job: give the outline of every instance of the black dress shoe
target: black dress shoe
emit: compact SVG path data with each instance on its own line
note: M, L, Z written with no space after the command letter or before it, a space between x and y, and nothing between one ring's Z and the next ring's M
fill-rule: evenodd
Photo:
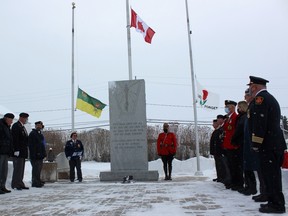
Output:
M260 204L260 207L263 208L269 205L269 202L265 204Z
M24 186L20 188L23 189L28 190L30 188L28 187Z
M230 184L225 184L225 188L227 189L231 189L232 185Z
M255 202L267 202L268 200L268 196L267 195L263 195L262 193L262 195L254 199Z
M21 190L23 189L20 187L12 187L12 189Z
M12 191L5 188L2 188L1 191L3 191L5 193L10 193Z
M245 191L241 194L247 195L245 196L253 195L257 193L257 190L255 189L250 189Z
M287 212L286 211L285 206L283 207L276 207L272 205L265 205L264 207L260 207L259 210L259 212L264 213L275 213L279 214Z
M6 193L1 190L0 191L0 194L4 194Z
M247 187L242 187L244 188L240 188L238 191L239 193L243 193L248 190L250 189Z
M243 187L241 186L236 185L232 185L231 187L231 191L232 190L234 191L243 190Z
M41 184L42 185L38 184L40 185L34 184L36 185L32 184L32 187L40 188L44 186Z
M254 200L262 195L263 194L257 194L259 195L252 196L253 201Z

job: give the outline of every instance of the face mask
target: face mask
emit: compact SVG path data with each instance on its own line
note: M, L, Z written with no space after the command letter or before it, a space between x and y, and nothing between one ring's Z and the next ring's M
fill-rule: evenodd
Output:
M168 129L164 128L166 129L162 129L164 130L164 133L168 133Z
M229 113L229 108L227 107L225 107L225 113L229 114L227 113Z
M254 89L254 87L250 86L249 90L249 94L252 95L254 92L255 87ZM252 91L252 89L253 89L253 90Z

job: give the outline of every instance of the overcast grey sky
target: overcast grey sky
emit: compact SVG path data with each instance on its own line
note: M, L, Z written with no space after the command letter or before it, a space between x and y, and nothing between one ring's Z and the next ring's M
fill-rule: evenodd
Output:
M223 100L228 99L238 101L243 99L243 93L249 80L249 75L261 76L269 80L268 89L278 100L282 109L282 114L288 116L287 82L288 78L288 0L188 0L191 26L193 32L192 39L194 70L198 81L209 90L220 95L220 110L212 113L198 108L198 121L211 121L217 114L224 113ZM71 30L72 0L8 0L1 0L0 25L1 29L0 52L1 78L0 105L5 106L17 115L23 111L30 112L30 122L42 120L47 127L56 127L67 128L71 122ZM147 119L193 120L191 77L189 61L185 0L130 0L130 5L147 24L156 32L151 44L145 43L142 35L131 29L132 46L133 76L146 81ZM75 0L75 99L76 101L77 86L108 105L108 81L128 80L128 68L126 22L126 0ZM105 107L100 120L80 111L75 112L76 128L85 127L89 124L98 125L107 123L109 119L109 107Z

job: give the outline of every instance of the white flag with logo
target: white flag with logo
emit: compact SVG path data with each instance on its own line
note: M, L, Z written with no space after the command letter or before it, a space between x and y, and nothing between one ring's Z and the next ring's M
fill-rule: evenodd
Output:
M200 105L201 107L206 109L209 110L215 110L219 108L219 95L212 92L205 88L201 85L200 85L198 81L196 79L197 91L197 101Z

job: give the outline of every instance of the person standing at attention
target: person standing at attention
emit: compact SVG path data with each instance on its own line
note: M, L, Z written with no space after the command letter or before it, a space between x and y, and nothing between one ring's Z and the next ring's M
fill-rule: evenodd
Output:
M9 156L11 156L13 151L12 148L12 136L10 127L11 127L14 117L15 116L11 113L6 113L2 119L0 119L0 194L8 193L12 192L6 188L6 183L8 172L8 160Z
M46 153L44 141L44 137L42 133L44 126L42 122L43 121L38 121L36 122L35 123L35 129L32 129L32 130L29 135L29 142L30 160L32 168L32 187L36 187L39 188L43 186L45 186L44 185L41 180L41 172L43 165L43 160L46 156Z
M282 185L281 166L283 162L284 155L284 151L287 147L285 141L280 125L281 110L278 102L267 90L266 85L269 81L259 77L250 76L249 89L253 98L254 98L250 104L249 109L249 113L247 114L249 125L250 135L251 133L252 148L254 151L259 152L260 162L260 169L261 169L266 187L266 191L268 198L268 203L260 205L259 211L263 213L286 213L285 204L285 199L282 190Z
M171 176L172 170L172 162L176 153L177 149L177 140L175 134L171 132L169 132L169 125L168 123L164 123L163 126L163 132L159 134L157 141L157 152L159 156L161 156L162 161L163 163L163 167L165 175L165 180L172 180Z
M82 182L82 178L81 161L83 157L84 148L82 143L81 141L77 139L77 134L76 132L72 132L70 136L71 139L66 142L65 149L65 154L69 162L70 172L70 181L73 182L74 182L75 178L75 168L76 166L77 174L77 178L79 182Z
M17 122L13 124L12 128L13 146L13 172L11 185L12 189L22 190L23 189L28 189L30 188L26 187L23 181L25 166L25 161L28 157L28 134L25 127L24 126L28 121L29 114L25 113L20 113L19 118Z
M225 112L227 113L227 117L224 123L223 128L224 133L223 136L224 137L222 146L223 146L224 151L227 158L228 166L231 179L230 183L229 183L225 185L227 189L238 190L242 188L243 188L243 176L242 171L239 167L241 163L240 156L241 152L240 151L240 146L238 145L233 145L231 142L232 137L235 133L236 125L237 114L235 111L237 103L234 101L229 100L225 100Z

